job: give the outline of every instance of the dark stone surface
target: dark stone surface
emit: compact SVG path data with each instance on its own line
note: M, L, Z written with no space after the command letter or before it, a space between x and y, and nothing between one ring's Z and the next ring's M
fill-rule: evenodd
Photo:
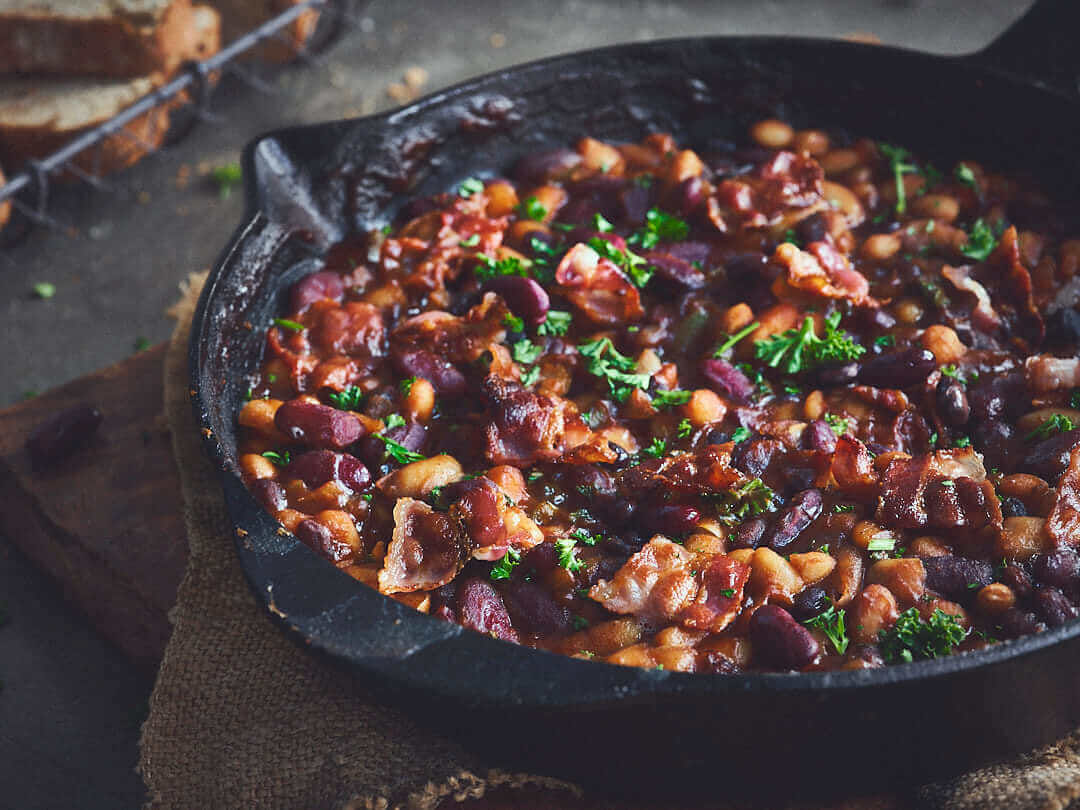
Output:
M443 3L372 3L361 26L327 55L327 66L287 69L275 81L279 93L269 98L227 78L215 100L215 109L227 114L221 121L201 127L183 143L110 180L116 190L111 195L79 187L56 191L55 215L66 227L61 231L38 230L21 246L0 254L0 272L6 293L0 330L5 349L4 374L0 376L0 406L113 362L132 350L138 338L165 340L171 328L163 314L187 272L211 265L240 217L239 195L223 201L204 171L236 160L243 143L268 128L383 110L393 105L385 89L414 64L429 71L425 93L492 69L552 54L623 41L707 33L761 33L833 36L859 31L873 33L887 43L953 53L974 50L1000 32L1028 3L1015 0L788 0L679 3L565 2L509 5L485 0L455 6L452 18ZM128 665L63 604L63 596L0 540L0 598L12 620L0 629L0 807L128 807L139 803L140 785L134 770L137 734L152 681ZM32 285L43 280L56 284L57 295L47 302L33 298ZM191 178L185 186L176 180L185 167Z

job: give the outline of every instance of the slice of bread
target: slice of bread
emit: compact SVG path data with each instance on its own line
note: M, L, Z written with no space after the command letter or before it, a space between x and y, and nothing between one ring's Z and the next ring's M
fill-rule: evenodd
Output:
M12 207L12 204L10 200L5 200L0 203L0 229L9 221ZM6 183L6 179L1 168L0 169L0 188Z
M0 163L11 168L19 168L27 159L44 157L83 132L105 121L164 83L166 74L155 73L131 79L11 77L0 79ZM124 128L138 140L117 134L79 156L75 162L86 171L105 173L131 165L149 150L160 146L167 132L171 110L185 99L177 98L172 105L162 105L134 119ZM191 7L191 25L182 38L179 53L186 58L212 54L220 47L220 18L217 11L207 6Z
M0 73L10 73L133 78L157 72L172 73L184 59L193 58L188 47L194 12L190 0L0 0Z
M298 4L299 0L207 0L221 12L223 23L223 42L229 43L275 16ZM251 57L270 62L282 63L292 61L295 57L295 51L301 48L314 32L319 18L318 11L309 11L302 14L281 32L281 38L270 38L248 53Z

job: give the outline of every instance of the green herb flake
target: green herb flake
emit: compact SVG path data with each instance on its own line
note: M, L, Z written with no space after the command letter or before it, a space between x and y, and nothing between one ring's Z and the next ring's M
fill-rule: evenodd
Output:
M635 372L636 364L634 360L618 352L609 338L605 337L578 345L578 352L588 360L587 372L606 380L612 395L618 402L624 402L634 388L647 389L651 375Z
M584 630L590 626L589 621L583 617L574 615L571 620L573 630L578 631Z
M497 260L484 254L477 254L476 257L479 263L475 266L474 273L477 279L483 283L499 276L516 276L529 277L528 267L522 260L515 256L510 256Z
M219 197L223 200L229 199L233 190L242 181L242 171L239 163L234 163L214 168L211 172L211 178L218 188Z
M846 434L850 427L850 420L827 412L824 416L824 420L837 436L842 436Z
M1080 409L1080 389L1075 389L1070 393L1069 403L1069 407L1073 409Z
M459 246L466 247L474 247L480 243L480 233L473 233L473 234L459 242Z
M825 316L825 336L819 339L814 332L813 318L807 317L799 329L789 329L780 334L755 342L755 356L772 368L779 368L786 373L793 374L821 365L858 359L866 350L838 327L841 316L838 311Z
M644 258L628 250L620 250L611 242L601 237L589 238L588 245L601 256L608 259L618 266L634 285L640 288L644 288L652 277L653 271Z
M530 387L538 381L540 373L540 368L537 366L533 366L522 371L520 375L520 382L525 387Z
M407 423L400 414L394 413L388 415L384 421L386 430L390 430L399 427L403 426Z
M891 629L879 631L879 646L887 663L907 662L935 658L951 654L955 647L966 638L967 633L955 617L937 608L926 622L921 618L917 609L913 607L903 612Z
M667 440L658 437L654 437L648 446L642 450L642 453L653 458L661 458L667 451Z
M565 336L571 323L572 317L569 312L556 310L549 310L544 321L537 328L537 333L542 336Z
M594 546L603 539L601 535L594 535L584 528L578 528L570 532L569 536L573 538L577 541L589 546Z
M627 239L627 243L639 246L647 250L653 248L662 241L671 242L686 240L690 230L688 223L657 208L652 208L647 211L645 226L634 233Z
M879 150L889 163L890 170L893 174L896 190L896 197L895 212L903 215L906 211L906 191L903 179L904 174L918 173L918 167L911 160L911 155L907 150L897 146L885 143L878 143Z
M954 176L961 184L966 185L978 194L978 189L977 180L973 171L969 166L963 164L959 164L955 167Z
M687 390L676 389L674 390L657 390L652 397L652 403L654 407L661 409L684 404L689 401L692 394Z
M508 548L506 554L498 561L493 566L489 575L491 580L495 581L509 579L514 569L521 562L521 553L516 549L512 548Z
M151 341L147 338L143 336L138 336L133 343L133 348L135 352L142 352L148 349L151 345Z
M713 354L713 358L720 358L736 345L740 341L756 330L761 325L757 322L753 322L733 335L727 337L718 347Z
M399 443L389 438L382 434L375 434L375 438L384 443L384 455L393 459L403 465L426 459L424 455L409 450Z
M364 391L356 386L349 386L340 392L334 392L327 395L327 398L332 406L340 410L351 411L355 411L359 410L365 395Z
M598 212L593 215L592 224L594 230L604 233L608 233L613 231L614 227L601 213Z
M54 284L49 282L40 282L34 284L32 288L35 296L41 299L46 300L53 298L56 292L56 288Z
M847 513L854 512L857 507L853 504L835 504L832 511L835 513Z
M523 364L534 364L543 352L543 348L535 344L527 338L515 342L512 347L512 357L515 362Z
M805 626L818 630L825 635L837 654L844 655L849 645L849 639L846 633L845 624L846 612L843 608L838 610L834 604L821 614L803 622Z
M1025 441L1039 440L1047 438L1053 434L1067 432L1073 430L1075 426L1070 418L1062 414L1053 414L1038 427L1030 433L1025 436Z
M555 547L558 559L558 565L571 572L576 572L584 567L584 563L576 557L576 540L571 537L555 539Z
M399 391L402 397L406 397L410 395L413 385L416 381L416 376L411 376L401 380L398 384Z
M985 261L994 251L998 242L993 230L983 219L979 218L975 221L969 234L967 243L959 249L962 254L977 261Z
M961 436L954 440L954 447L960 448L971 447L971 439L965 436Z
M276 466L283 467L289 464L291 460L291 455L289 450L279 452L273 451L264 451L261 455L271 461Z
M458 195L463 198L467 198L484 190L484 182L474 177L470 177L463 181L459 187L458 191Z
M547 208L540 202L536 196L530 196L518 206L518 212L523 216L528 219L540 222L544 220L548 213Z
M687 438L692 434L694 429L692 424L688 418L685 418L679 422L676 429L676 434L678 438Z
M750 430L744 426L740 426L735 429L731 435L731 440L735 443L740 443L750 438L752 434Z
M886 552L890 552L894 550L896 546L896 538L887 532L880 532L872 536L867 547L867 551L874 552L879 551Z
M775 511L775 493L759 478L753 478L738 486L730 488L710 496L716 506L718 520L726 525L735 525L761 513Z
M272 321L274 325L286 330L296 332L300 332L304 331L306 327L301 323L291 320L283 318L276 318Z

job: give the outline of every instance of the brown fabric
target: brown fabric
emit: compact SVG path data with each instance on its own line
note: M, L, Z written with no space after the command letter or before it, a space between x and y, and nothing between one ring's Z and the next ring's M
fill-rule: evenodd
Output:
M574 787L545 777L489 771L452 741L424 732L397 713L373 701L353 679L296 647L268 620L247 587L235 554L217 472L202 450L190 408L186 355L191 316L205 275L192 276L175 311L178 323L166 361L165 402L182 484L190 548L189 565L172 615L174 629L153 693L141 743L140 770L148 786L150 807L397 808L429 810L446 801L481 797L492 787L502 796L525 787L534 807L537 787L564 790L565 806L613 809L623 805L581 797ZM1080 798L1080 733L1010 763L990 767L919 791L914 806L955 810L996 807L1023 810L1064 810ZM899 808L911 805L900 797L853 798L839 806L851 810Z

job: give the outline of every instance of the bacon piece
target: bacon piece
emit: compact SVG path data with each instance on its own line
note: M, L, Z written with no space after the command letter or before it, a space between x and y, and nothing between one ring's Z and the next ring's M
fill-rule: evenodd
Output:
M267 347L270 352L285 363L288 369L292 386L299 394L309 390L308 377L320 362L318 356L313 353L305 333L288 332L280 326L267 330Z
M600 255L586 244L578 243L571 248L563 258L556 271L555 278L560 287L560 292L566 297L594 323L612 325L641 319L644 313L637 288L629 281L612 261Z
M729 442L721 445L710 445L693 452L649 460L623 470L618 477L617 488L635 495L657 489L706 494L728 489L745 480L743 474L731 466L734 444Z
M311 331L312 341L325 352L340 355L360 356L366 358L380 357L385 354L385 339L386 331L380 310L367 302L347 301L343 306L328 300L321 300L312 305L308 312L316 319Z
M1004 282L1002 292L1005 299L1001 306L1007 306L1017 312L1018 327L1022 327L1027 352L1040 345L1045 337L1045 323L1035 302L1031 275L1021 259L1019 239L1015 226L1010 226L1003 234L992 258L996 258L999 264L1004 265Z
M932 454L906 459L894 459L885 471L882 487L882 495L876 519L885 525L896 528L929 528L948 529L965 527L975 529L990 525L1000 528L1002 524L1000 505L991 482L987 481L981 457L969 447L938 451Z
M633 614L652 620L676 621L688 628L713 632L720 632L734 620L740 609L744 588L750 574L750 567L724 555L697 555L657 534L619 569L610 581L600 580L590 589L589 596L614 613ZM702 570L694 569L704 563Z
M971 293L976 299L976 304L971 314L972 323L980 331L986 334L993 334L1000 326L1000 317L992 305L990 295L982 284L971 277L973 268L970 264L956 267L945 264L942 269L942 275L952 283L957 289Z
M424 502L410 498L398 498L393 511L395 526L382 569L378 575L378 588L381 593L388 594L433 589L450 582L462 569L470 556L472 549L469 539L459 521L451 515L435 511Z
M1024 371L1028 384L1034 392L1043 393L1072 388L1080 386L1080 358L1073 357L1067 358L1059 358L1048 355L1038 355L1026 358L1024 365Z
M722 181L708 204L708 217L721 232L726 232L733 220L748 228L762 227L776 223L787 212L793 209L803 209L822 206L824 171L810 155L779 151L773 158L750 174Z
M474 558L486 560L499 560L505 555L508 548L527 549L539 544L545 539L542 531L529 517L506 496L496 484L485 476L457 484L452 494L461 493L460 499L450 507L450 514L460 522L472 541Z
M564 451L565 401L559 398L540 395L527 391L519 384L490 374L483 382L482 391L489 401L492 421L485 425L486 456L494 464L508 464L520 467L557 458Z
M1046 534L1059 546L1080 546L1080 444L1071 449L1068 466L1058 482L1056 500L1044 527Z
M821 297L846 300L857 306L864 305L877 306L878 302L869 295L869 281L853 267L847 257L825 242L813 242L804 251L788 241L777 246L773 259L787 269L787 282L792 287Z
M845 434L837 438L837 446L831 457L830 473L838 488L845 492L853 492L864 495L876 490L879 485L878 477L874 469L873 460L866 446L856 438Z

